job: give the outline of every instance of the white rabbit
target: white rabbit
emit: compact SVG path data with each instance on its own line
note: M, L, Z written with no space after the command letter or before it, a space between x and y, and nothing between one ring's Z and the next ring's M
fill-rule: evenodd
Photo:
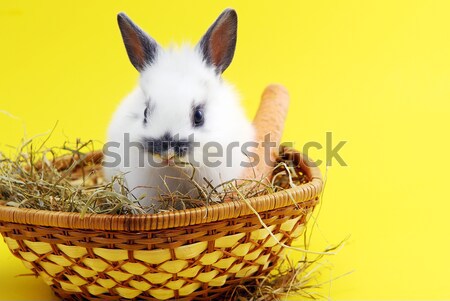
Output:
M194 48L184 46L178 49L163 49L123 13L118 14L118 22L130 61L140 73L139 83L135 90L123 100L115 113L109 126L107 142L105 146L104 171L107 179L119 174L124 175L126 185L135 197L145 195L141 202L144 206L155 205L158 195L169 190L196 195L192 182L180 179L194 174L194 180L205 188L208 180L212 186L240 177L244 162L252 162L244 150L246 142L254 141L254 130L251 124L246 118L234 89L222 79L221 74L231 63L235 51L237 28L237 16L235 10L227 9L221 14ZM186 165L176 164L180 161L190 163Z

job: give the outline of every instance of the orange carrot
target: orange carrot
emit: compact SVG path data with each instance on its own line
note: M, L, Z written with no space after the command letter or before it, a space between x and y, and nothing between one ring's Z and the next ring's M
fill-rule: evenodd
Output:
M276 143L276 147L271 148L270 157L270 161L273 162L278 154L278 149L282 135L285 121L289 105L289 97L287 89L281 85L277 84L270 84L264 91L262 95L260 105L253 121L253 125L256 131L255 140L258 144L258 148L253 150L258 155L259 163L252 168L246 168L243 173L243 178L253 178L260 179L270 173L273 168L273 166L266 164L265 156L267 156L264 149L261 144L267 134L270 134L270 141Z

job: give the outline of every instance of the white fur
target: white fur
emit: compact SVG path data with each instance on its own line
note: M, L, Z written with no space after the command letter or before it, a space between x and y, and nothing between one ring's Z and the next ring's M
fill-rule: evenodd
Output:
M162 180L165 176L170 189L186 193L193 188L184 180L169 179L168 177L184 177L192 172L191 167L168 166L161 168L150 166L145 160L145 166L139 167L138 156L153 156L135 147L131 148L130 165L125 167L123 145L125 133L129 133L131 142L139 142L144 137L160 137L167 132L185 139L191 134L194 134L194 141L199 142L201 147L196 147L193 156L196 162L200 162L201 166L196 169L195 180L202 185L206 184L202 177L208 178L214 186L225 181L240 177L243 168L240 163L249 161L247 156L241 152L241 147L245 142L254 141L254 130L244 113L234 89L221 78L210 65L204 62L198 49L184 46L178 49L159 50L153 63L141 72L139 84L133 92L122 101L114 115L108 129L108 142L120 142L120 148L110 148L110 151L118 152L122 158L120 164L115 168L103 168L108 178L118 174L124 174L127 186L136 197L146 195L141 204L146 205L154 204L159 192L168 192ZM203 160L203 146L209 142L216 142L223 147L223 157L209 159L210 161L221 160L220 167L206 167ZM193 128L191 117L193 103L198 104L205 103L205 124L201 127ZM227 156L227 146L233 142L239 143L239 147L234 147L231 153L232 166L226 166ZM143 123L145 107L148 101L152 109L147 125Z

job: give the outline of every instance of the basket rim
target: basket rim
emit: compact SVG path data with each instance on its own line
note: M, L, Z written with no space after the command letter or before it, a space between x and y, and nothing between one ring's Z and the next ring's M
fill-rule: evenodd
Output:
M4 205L0 205L0 222L7 222L30 225L75 229L115 231L141 231L158 230L183 227L203 224L241 217L250 214L254 214L248 204L260 213L295 205L291 199L295 199L297 204L305 203L311 200L317 200L323 188L323 183L321 171L307 156L295 150L286 148L284 152L290 152L294 155L293 160L307 175L310 181L295 187L262 196L249 198L246 202L242 200L215 204L209 206L151 214L132 215L86 214L82 217L80 213L50 211L44 210L11 207Z

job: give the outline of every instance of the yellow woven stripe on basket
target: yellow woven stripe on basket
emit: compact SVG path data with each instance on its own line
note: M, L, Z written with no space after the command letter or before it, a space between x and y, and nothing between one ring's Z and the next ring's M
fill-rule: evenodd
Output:
M145 281L141 281L131 280L129 283L131 287L135 288L141 291L145 291L149 290L152 286L147 282Z
M271 255L280 255L283 250L276 242L288 238L292 239L299 237L304 232L304 226L299 223L301 216L288 220L278 226L272 225L268 228L273 232L276 239L265 229L258 229L246 234L242 233L228 235L218 238L210 244L206 241L198 242L181 246L173 249L136 250L132 251L119 249L97 248L87 249L83 247L26 240L19 242L8 237L3 238L13 253L21 259L26 267L35 271L47 284L51 285L58 282L65 291L77 293L87 290L91 294L96 296L106 293L112 290L123 298L134 298L145 292L157 299L166 300L176 297L175 290L179 296L187 296L206 283L210 286L217 287L223 286L230 276L241 278L251 276L261 269L267 268L269 264L268 260ZM239 242L248 234L251 240L244 243ZM133 260L129 259L131 251ZM92 252L96 258L91 257Z

